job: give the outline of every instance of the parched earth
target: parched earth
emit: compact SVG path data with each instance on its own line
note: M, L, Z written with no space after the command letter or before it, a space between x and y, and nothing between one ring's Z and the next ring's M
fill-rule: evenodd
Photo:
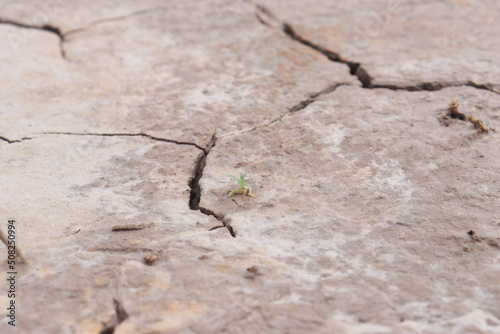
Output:
M162 333L500 333L500 2L494 0L364 1L295 0L259 2L228 0L148 0L144 1L4 0L0 1L0 171L1 229L5 235L9 219L15 219L16 243L30 264L16 263L16 298L9 298L8 264L0 263L0 333L158 334ZM227 197L239 185L226 181L222 175L247 173L254 198L237 194ZM16 327L9 326L6 308L15 299ZM0 253L6 259L8 250L2 243Z

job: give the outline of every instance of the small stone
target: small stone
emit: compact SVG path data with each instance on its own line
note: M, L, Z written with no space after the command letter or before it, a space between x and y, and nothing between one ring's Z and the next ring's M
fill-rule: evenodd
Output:
M257 266L254 266L247 268L247 271L251 273L256 274L259 272L259 267Z
M144 257L144 261L147 265L151 266L155 264L155 263L158 259L159 258L157 254L155 253L150 253L150 254Z

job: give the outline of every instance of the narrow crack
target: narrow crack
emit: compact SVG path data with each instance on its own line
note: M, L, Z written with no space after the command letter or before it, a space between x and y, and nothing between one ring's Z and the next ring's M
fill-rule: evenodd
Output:
M461 83L453 84L434 83L430 82L413 85L405 86L377 84L373 84L373 78L363 66L361 63L350 60L344 57L339 53L328 49L313 42L300 35L293 29L292 25L285 21L281 21L268 9L261 5L256 5L256 16L259 22L269 27L278 28L291 39L300 43L322 54L331 61L341 63L347 65L350 70L350 74L356 76L361 83L363 88L371 89L382 88L393 90L418 91L435 91L450 87L454 87L467 86L489 91L500 95L500 90L492 88L485 84L479 84L472 81L465 81Z
M28 137L23 137L22 139L18 140L9 140L8 138L1 136L0 135L0 140L3 141L4 141L10 144L17 143L21 142L25 140L30 140L34 138Z
M476 88L476 89L485 90L498 94L500 94L500 90L492 88L487 86L489 85L479 84L472 81L469 81L464 85L468 86Z
M76 28L68 31L63 35L66 37L73 34L79 33L100 24L119 21L125 20L133 17L138 16L144 15L161 10L164 10L165 8L161 6L150 8L136 11L122 16L102 19L91 21L86 27Z
M163 9L165 7L158 6L151 8L145 9L133 12L129 14L117 17L108 18L96 20L91 22L88 26L74 29L63 33L60 28L49 24L39 25L32 24L32 25L19 22L11 20L0 19L0 24L5 24L28 29L33 29L45 31L53 33L59 38L59 48L62 59L66 59L66 54L64 48L64 44L67 40L68 36L88 29L96 25L104 23L125 20L132 17L143 15Z
M205 151L205 149L198 145L194 143L174 140L154 136L144 133L82 133L60 132L43 132L39 134L56 135L82 136L96 136L111 137L115 136L136 137L143 137L148 138L152 140L171 143L181 145L187 145L196 147L200 150Z
M129 318L129 316L125 310L122 304L118 300L114 299L113 300L114 306L115 308L116 318L114 319L109 323L101 330L99 334L112 334L114 333L117 326L124 321Z
M301 101L287 110L287 111L272 119L265 121L259 125L253 127L236 133L230 133L220 136L222 138L235 136L244 134L252 132L256 130L270 126L275 123L280 121L287 116L295 113L304 109L308 106L316 101L318 97L334 92L338 87L343 86L348 86L348 84L344 83L337 84L331 85L324 89L319 92L314 93L309 95L305 100Z
M472 87L476 89L484 90L498 94L500 94L500 91L482 84L478 84L472 81L465 81L467 82L454 83L456 84L450 83L428 82L415 85L404 86L390 85L373 85L369 88L375 89L380 88L392 90L402 90L411 92L418 91L438 91L446 88L457 87Z
M373 85L369 88L378 89L376 88L387 89L396 91L400 90L412 92L419 91L437 91L445 88L452 87L456 87L465 86L465 83L455 84L446 84L435 82L427 82L414 85L401 86L388 84L381 84Z
M309 95L309 98L305 100L300 102L291 108L289 110L289 114L297 112L304 109L309 105L314 102L315 102L318 97L329 94L335 91L338 87L348 85L344 83L339 83L337 84L331 85L320 91Z
M224 227L228 230L232 237L236 237L236 233L232 227L228 218L226 218L224 214L214 212L213 210L200 206L201 196L201 188L200 183L206 163L207 158L211 150L215 146L217 139L215 133L207 145L200 154L196 160L192 176L189 181L188 185L191 190L190 193L189 206L191 210L199 211L205 215L212 216L222 223Z

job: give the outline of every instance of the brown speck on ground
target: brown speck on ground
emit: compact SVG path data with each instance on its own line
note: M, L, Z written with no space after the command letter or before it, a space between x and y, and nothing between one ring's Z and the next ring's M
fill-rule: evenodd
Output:
M159 256L155 253L151 253L144 257L144 261L148 266L154 265L159 258Z
M467 119L466 115L458 111L459 104L459 100L458 98L454 98L449 104L449 105L445 113L444 113L440 116L440 120L445 126L449 126L451 123L451 119L465 120Z
M247 268L247 271L251 273L256 274L259 272L259 268L257 266L254 266Z
M484 125L481 120L473 117L474 116L468 115L467 118L474 126L477 131L480 132L488 133L489 131Z
M481 237L478 236L475 231L471 230L466 234L470 235L472 241L476 242L480 242L482 241Z
M246 274L242 276L244 277L244 278L253 280L254 279L258 276L262 275L262 273L260 271L258 266L253 266L246 269Z

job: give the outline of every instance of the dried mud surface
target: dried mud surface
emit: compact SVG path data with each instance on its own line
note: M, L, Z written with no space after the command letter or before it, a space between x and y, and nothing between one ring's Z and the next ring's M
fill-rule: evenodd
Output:
M30 264L17 263L16 328L1 320L0 333L83 333L87 334L224 333L500 333L500 143L498 131L500 121L499 6L495 1L283 1L97 1L0 1L0 72L3 78L0 93L0 228L5 232L8 219L16 219L16 241ZM227 194L239 186L223 179L224 174L248 173L254 197ZM0 264L0 291L8 291L7 263ZM0 306L10 303L6 292L0 295ZM458 98L458 112L448 105ZM8 254L2 243L0 253Z

